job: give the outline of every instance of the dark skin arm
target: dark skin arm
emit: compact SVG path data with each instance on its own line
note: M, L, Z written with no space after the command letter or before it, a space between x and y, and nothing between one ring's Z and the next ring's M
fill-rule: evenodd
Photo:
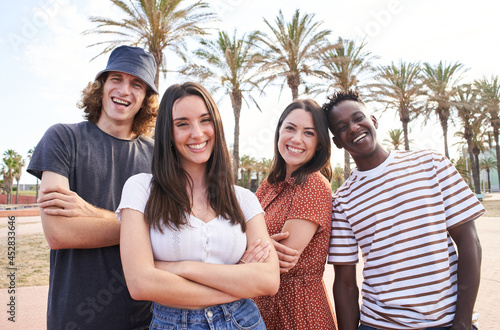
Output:
M450 235L456 244L458 249L458 268L457 299L455 317L452 325L451 330L471 329L473 309L477 295L480 281L481 252L481 248L474 221L469 221L449 230Z
M359 299L359 292L356 280L356 265L334 265L334 273L335 275L333 287L333 292L337 321L339 330L357 330L358 328L360 315L358 299Z

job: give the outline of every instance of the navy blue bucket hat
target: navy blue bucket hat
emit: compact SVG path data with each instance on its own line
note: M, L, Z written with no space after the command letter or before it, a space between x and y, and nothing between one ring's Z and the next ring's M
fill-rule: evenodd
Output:
M139 78L143 81L158 95L158 92L154 82L157 67L156 62L152 54L139 47L123 46L119 46L112 51L107 64L106 68L97 74L95 80L104 72L115 71L121 72L133 75Z

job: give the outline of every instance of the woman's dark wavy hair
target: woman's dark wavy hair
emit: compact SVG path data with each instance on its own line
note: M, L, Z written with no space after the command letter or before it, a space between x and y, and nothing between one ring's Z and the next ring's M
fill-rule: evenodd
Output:
M303 100L296 100L286 107L279 119L275 134L274 147L274 156L271 165L270 173L268 177L268 182L272 184L280 181L284 181L286 177L286 163L278 149L278 142L280 137L279 133L282 125L286 118L293 110L300 109L304 110L312 114L313 121L318 140L318 147L311 160L293 172L291 176L295 177L294 184L303 184L311 173L319 171L330 181L332 177L332 170L330 162L331 150L331 144L328 130L326 114L319 105L313 100L305 99Z
M84 110L85 115L84 116L89 122L96 124L100 118L102 106L103 90L104 84L108 75L107 71L98 77L95 81L89 83L86 88L82 92L82 96L80 101L78 102L77 107ZM148 87L146 93L146 95L141 108L135 116L132 127L132 132L137 135L150 134L154 126L154 124L158 109L158 95Z
M145 216L150 226L162 232L162 225L175 230L189 223L188 216L192 213L190 195L186 188L193 189L192 177L182 168L173 137L173 119L172 115L175 102L187 96L197 96L203 99L211 116L214 127L214 146L212 154L207 163L205 177L207 188L207 200L217 215L229 219L230 223L234 225L239 224L244 232L246 228L245 219L235 194L230 158L225 140L221 117L215 101L204 87L197 83L189 82L182 84L176 84L171 86L165 91L160 104L155 130L155 142L152 163L152 170L151 193L145 208Z

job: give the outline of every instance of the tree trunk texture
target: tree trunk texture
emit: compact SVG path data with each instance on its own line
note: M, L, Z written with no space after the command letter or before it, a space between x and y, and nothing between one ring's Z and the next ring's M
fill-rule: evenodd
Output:
M479 152L480 154L479 148L475 147L474 147L472 152L474 156L474 164L472 164L472 170L474 182L474 190L476 194L481 194L480 180L479 159Z
M445 155L449 160L448 141L447 135L448 125L449 109L443 109L439 111L439 118L443 133L444 145L444 153Z
M488 182L487 192L491 192L491 185L490 174L490 170L488 169L486 170L487 174L487 184Z
M233 168L234 182L236 183L238 182L239 158L239 143L240 127L239 122L240 124L240 118L242 103L242 97L241 92L232 91L234 92L231 95L231 100L233 109L235 124L234 130L233 151Z
M7 204L11 204L12 195L13 181L13 176L11 173L10 175L6 174L4 176L4 190L6 194L7 200Z
M300 78L298 75L292 74L287 77L287 82L292 92L292 97L293 101L297 100L298 98L298 88L300 84Z
M350 162L350 155L348 151L344 150L344 180L347 180L349 177L351 173Z
M493 131L495 143L496 156L497 162L497 172L499 175L500 177L500 152L499 137L499 133L498 126L497 126L493 128Z
M403 131L405 147L405 150L409 151L410 149L409 145L408 126L409 120L401 120L403 125Z

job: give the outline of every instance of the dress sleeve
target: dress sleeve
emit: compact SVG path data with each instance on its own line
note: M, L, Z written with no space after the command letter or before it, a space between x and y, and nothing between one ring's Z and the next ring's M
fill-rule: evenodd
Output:
M255 195L249 190L235 185L235 193L241 208L246 221L248 221L257 215L264 212L259 201Z
M330 186L320 173L312 173L308 178L304 184L295 188L294 196L285 220L298 219L308 220L316 223L322 227L322 228L330 231L332 210L332 198Z
M442 194L446 217L447 228L449 229L471 220L473 220L485 213L485 210L481 204L462 178L456 169L447 158L438 154L434 154L435 162L436 172Z
M116 211L116 215L121 222L121 211L127 208L131 209L136 210L144 214L146 204L149 198L150 193L150 189L151 175L149 174L142 173L133 176L128 179L123 187L121 199L120 203Z

